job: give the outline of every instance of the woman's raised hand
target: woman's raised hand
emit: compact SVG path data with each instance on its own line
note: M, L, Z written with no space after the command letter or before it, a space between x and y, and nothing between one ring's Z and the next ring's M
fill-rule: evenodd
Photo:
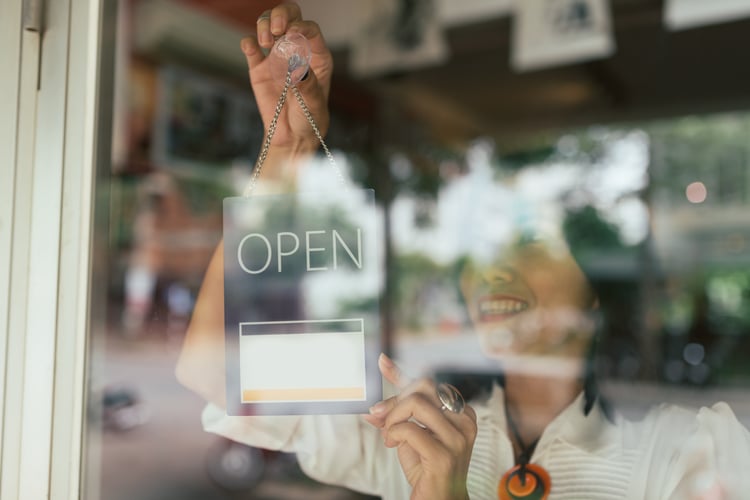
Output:
M275 79L271 70L272 62L265 57L262 49L269 49L273 46L274 38L293 31L303 34L311 44L310 70L307 77L297 85L322 134L327 131L329 120L327 105L332 71L332 58L316 23L302 20L299 5L283 4L263 13L257 24L257 36L242 39L241 47L247 59L251 84L266 131L270 124L284 84ZM226 405L225 394L224 361L225 356L224 331L223 243L217 247L211 260L199 293L176 368L176 375L182 384L221 407ZM300 107L293 99L288 99L279 117L268 157L279 163L288 162L299 154L311 153L318 148L318 141Z
M467 498L466 481L470 459L477 431L476 414L470 406L466 405L462 413L456 413L446 410L442 410L434 381L425 378L415 382L408 382L388 356L380 355L379 366L383 376L401 390L400 394L375 404L365 419L380 430L386 447L397 447L399 460L408 482L412 487L412 499L452 499Z
M331 53L327 47L317 23L303 20L300 7L292 3L280 5L262 14L257 20L257 35L244 38L241 43L242 50L246 57L249 70L251 84L266 132L271 121L284 84L274 78L270 60L264 54L263 49L270 50L273 46L275 39L289 32L297 32L305 36L310 43L311 51L310 72L297 85L322 135L326 133L329 123L328 100L333 64ZM272 147L278 149L289 155L314 151L318 146L318 141L300 106L293 99L288 99L279 117L275 134L272 141Z

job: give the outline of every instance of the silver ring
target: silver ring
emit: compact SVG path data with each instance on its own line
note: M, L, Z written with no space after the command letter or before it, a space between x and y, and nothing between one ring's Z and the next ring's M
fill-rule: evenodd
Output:
M454 413L459 414L464 411L465 403L464 398L457 388L452 385L445 383L440 383L436 389L437 395L442 405L440 410L448 410Z
M270 12L264 12L257 18L256 23L257 23L263 20L270 20L271 15Z

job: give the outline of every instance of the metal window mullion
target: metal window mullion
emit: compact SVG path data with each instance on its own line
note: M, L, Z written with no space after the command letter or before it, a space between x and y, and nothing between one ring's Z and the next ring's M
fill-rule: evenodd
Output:
M71 0L70 40L67 79L67 108L62 196L60 261L56 359L50 488L50 500L81 499L81 470L85 447L84 420L87 393L86 378L87 347L90 336L90 321L96 326L103 327L106 289L98 289L95 297L90 291L93 254L94 209L97 204L96 190L105 186L96 184L99 176L108 177L110 161L111 117L112 41L103 41L102 10L112 28L115 3L102 4L99 0ZM90 496L97 498L97 492L88 492ZM103 276L97 276L98 287Z
M0 104L0 131L7 147L0 149L0 158L3 183L0 191L3 207L2 213L0 259L3 291L0 302L0 336L2 363L0 374L0 420L2 432L0 439L0 498L19 498L20 453L22 448L21 429L24 421L22 407L24 387L25 344L28 279L26 271L28 267L30 238L31 190L33 173L37 99L36 84L38 78L40 35L22 30L20 2L1 2L0 7L0 52L3 56L3 71L0 77L0 91L3 98Z
M31 196L30 236L28 271L28 298L26 306L26 332L24 362L24 386L22 408L21 448L18 499L48 498L50 490L50 479L53 409L53 396L55 389L55 359L58 328L57 320L60 288L59 278L61 262L60 257L62 206L63 158L65 150L65 128L68 61L70 3L65 0L58 0L48 5L48 28L43 37L40 68L40 87L37 103L37 123ZM65 290L65 293L75 294L76 290Z
M0 94L7 97L0 101L0 137L5 142L0 144L0 179L4 179L0 186L0 471L2 471L4 412L6 371L9 351L9 319L11 308L11 295L12 243L14 223L14 210L16 171L16 146L19 129L19 111L21 45L20 24L16 22L21 14L21 5L8 2L0 4L0 59L7 62L4 72L0 77Z

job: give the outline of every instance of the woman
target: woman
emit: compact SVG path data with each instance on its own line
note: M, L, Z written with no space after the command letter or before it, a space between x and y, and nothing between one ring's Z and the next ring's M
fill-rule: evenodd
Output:
M391 499L523 498L576 499L699 499L740 498L750 487L742 469L750 465L750 437L725 404L695 413L665 406L652 412L640 423L632 423L605 414L587 377L588 361L596 330L594 319L599 303L592 288L561 237L540 242L523 240L496 254L495 260L470 262L462 276L461 289L485 353L502 363L504 377L487 396L461 408L444 403L433 380L409 381L384 354L378 364L385 379L395 387L396 394L373 406L367 416L227 417L224 411L222 248L217 249L204 280L177 369L178 379L213 403L204 412L204 428L254 446L295 452L304 470L313 478ZM308 76L297 85L323 134L328 126L327 102L333 62L317 24L303 20L298 6L284 3L258 18L257 35L241 42L249 66L251 83L266 127L271 120L280 89L261 50L271 48L275 36L298 30L309 39L313 53ZM281 113L264 170L265 180L292 178L298 161L316 151L318 143L299 107L286 105Z

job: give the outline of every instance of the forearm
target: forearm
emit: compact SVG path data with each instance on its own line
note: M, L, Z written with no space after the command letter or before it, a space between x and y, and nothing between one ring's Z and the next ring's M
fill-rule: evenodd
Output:
M225 385L224 362L225 358L224 329L223 242L220 242L213 254L201 285L176 367L176 376L179 382L205 399L225 409Z
M225 408L224 339L224 272L223 243L219 243L211 259L198 294L183 346L176 368L176 376L181 383L207 400ZM314 153L315 149L308 143L300 142L292 147L270 147L262 169L254 194L279 194L293 191L298 171Z

